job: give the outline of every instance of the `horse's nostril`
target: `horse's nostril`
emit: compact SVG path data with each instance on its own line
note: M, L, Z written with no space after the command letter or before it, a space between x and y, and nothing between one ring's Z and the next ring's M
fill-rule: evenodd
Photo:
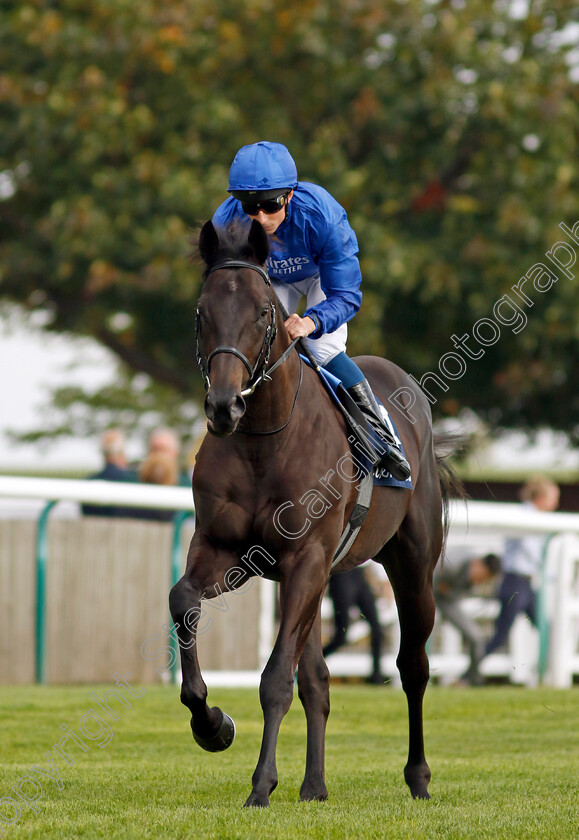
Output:
M231 409L231 415L237 419L244 415L246 408L245 401L241 395L236 395L232 402Z
M205 413L208 419L213 419L214 413L214 404L209 394L205 397L204 406Z
M231 434L240 418L244 415L246 408L245 402L241 395L229 392L227 393L220 393L213 389L208 392L205 401L205 412L207 417L210 422L210 430L216 434Z

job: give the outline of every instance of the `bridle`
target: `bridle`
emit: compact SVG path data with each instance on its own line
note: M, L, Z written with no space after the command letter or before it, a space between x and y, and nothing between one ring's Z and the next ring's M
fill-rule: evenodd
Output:
M268 365L272 346L277 334L276 321L276 307L274 302L270 300L269 305L270 320L265 332L263 343L254 365L249 360L238 348L228 345L221 345L216 348L206 358L201 346L201 315L197 307L196 314L195 326L196 358L204 378L206 391L211 387L209 374L210 364L213 358L219 354L226 353L232 354L241 360L249 374L249 379L246 387L240 392L242 397L251 395L260 384L270 378L274 370L288 358L299 339L295 339L274 364L268 370ZM223 269L248 268L257 272L263 279L267 286L271 286L271 281L266 270L257 264L238 260L227 260L210 267L205 275L205 279L214 272Z
M275 304L270 300L269 305L270 320L266 329L262 346L254 366L238 348L227 345L220 345L212 351L209 357L205 357L201 347L201 318L199 309L196 310L195 335L197 361L205 381L206 391L211 387L209 373L210 364L213 358L219 354L226 353L232 354L241 360L250 375L246 388L241 391L241 396L245 397L252 394L258 386L266 378L270 352L277 333ZM222 269L245 268L250 268L260 274L267 286L271 286L271 281L266 271L261 267L255 264L243 261L225 261L210 267L206 273L205 278L214 272Z

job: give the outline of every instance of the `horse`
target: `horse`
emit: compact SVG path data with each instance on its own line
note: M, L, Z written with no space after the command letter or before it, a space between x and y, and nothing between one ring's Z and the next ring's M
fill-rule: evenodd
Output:
M328 797L324 766L325 732L329 709L329 672L322 655L320 606L330 573L344 572L371 558L384 566L394 591L400 622L401 637L397 663L408 705L409 747L404 776L413 798L427 799L430 770L424 754L422 707L430 671L425 646L434 624L433 571L443 548L447 506L455 475L434 438L428 401L404 371L388 360L365 355L356 360L383 403L400 386L415 392L411 418L399 409L394 420L411 467L413 489L375 486L366 520L346 556L332 569L335 551L356 500L359 475L349 445L346 421L314 369L295 351L265 267L270 247L263 227L255 220L248 226L236 224L218 229L207 221L199 233L198 254L206 265L196 315L198 360L206 380L205 412L208 432L198 453L192 481L197 524L188 551L185 573L170 592L170 610L178 636L182 669L181 702L189 709L194 740L204 749L215 752L230 747L236 731L232 719L218 707L210 708L196 653L197 627L202 611L202 602L244 585L252 576L261 575L280 584L280 624L274 647L261 676L259 694L264 720L261 748L246 806L266 807L277 784L276 746L280 724L292 701L296 669L298 693L305 712L307 728L306 764L300 800L324 800Z

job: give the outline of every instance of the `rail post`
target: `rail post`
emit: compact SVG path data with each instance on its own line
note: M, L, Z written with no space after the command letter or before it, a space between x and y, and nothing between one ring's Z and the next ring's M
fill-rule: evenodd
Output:
M181 576L181 537L183 524L192 515L192 511L179 511L175 516L173 527L173 534L171 556L171 585L173 586L177 583ZM170 633L171 659L171 682L177 683L178 666L179 656L179 646L176 638L176 634ZM169 627L173 626L171 616Z
M35 656L35 672L36 682L42 684L46 683L46 579L48 560L48 543L47 532L49 515L52 509L58 502L50 501L43 508L37 521L36 542L36 616L35 639L36 643Z

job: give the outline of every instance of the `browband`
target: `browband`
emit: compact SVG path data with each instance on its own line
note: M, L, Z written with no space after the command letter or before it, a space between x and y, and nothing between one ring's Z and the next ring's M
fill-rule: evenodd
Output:
M260 266L256 264L244 261L234 260L219 263L209 268L206 273L206 278L212 273L218 270L225 269L244 268L248 268L253 270L260 274L267 286L272 285L268 274L266 270Z

